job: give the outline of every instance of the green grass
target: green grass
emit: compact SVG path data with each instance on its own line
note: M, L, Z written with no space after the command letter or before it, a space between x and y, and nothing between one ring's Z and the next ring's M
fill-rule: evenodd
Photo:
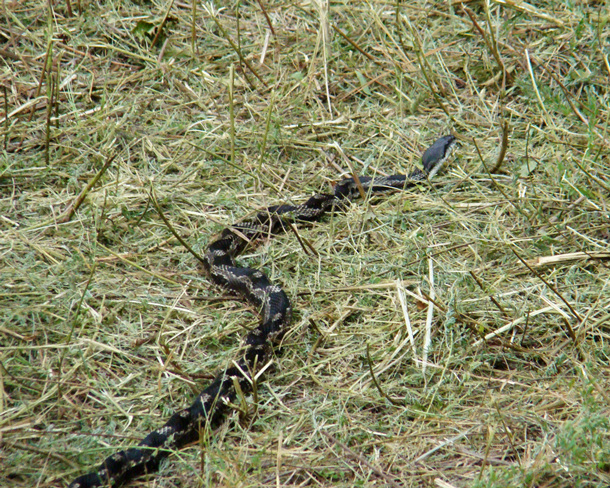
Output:
M65 486L116 451L132 445L192 399L215 374L238 356L240 339L258 322L256 311L207 283L194 257L175 240L149 200L152 189L171 224L200 253L222 228L274 203L303 201L354 171L364 175L406 173L418 165L421 152L439 136L453 131L462 143L449 167L432 185L354 205L298 232L318 253L305 253L291 232L247 249L240 261L262 269L286 290L297 311L256 400L248 397L249 417L235 415L198 444L173 455L153 479L136 481L132 486L389 486L508 487L609 486L610 292L609 260L610 118L608 31L609 9L601 3L572 1L487 2L223 2L223 7L179 2L4 2L0 8L0 283L0 486ZM432 318L427 319L432 276L435 299Z

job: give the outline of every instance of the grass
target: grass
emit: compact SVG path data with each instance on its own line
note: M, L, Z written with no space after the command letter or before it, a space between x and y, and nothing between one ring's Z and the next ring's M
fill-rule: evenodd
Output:
M246 398L249 416L234 415L197 445L174 454L155 477L137 480L132 486L305 486L604 487L610 484L609 368L610 344L609 200L610 178L608 7L592 1L468 2L234 2L222 4L171 2L4 2L1 7L0 231L0 486L64 486L117 450L133 445L191 400L217 372L237 356L240 337L259 320L255 311L207 283L193 257L173 236L151 203L151 190L172 225L198 253L227 225L275 203L300 202L349 174L390 174L412 171L425 147L452 130L462 142L454 160L432 185L354 205L298 232L317 252L305 252L291 232L246 250L240 261L261 268L287 291L297 312L256 399Z

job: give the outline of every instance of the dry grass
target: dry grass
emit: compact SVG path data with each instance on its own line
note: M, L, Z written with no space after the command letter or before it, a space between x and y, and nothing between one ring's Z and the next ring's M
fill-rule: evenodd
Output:
M387 486L391 479L398 486L609 486L610 274L608 266L610 173L608 7L597 1L482 2L419 0L396 6L396 2L229 2L224 8L175 2L65 2L3 2L1 7L0 200L1 303L0 326L0 486L64 486L114 451L134 444L204 387L212 374L235 358L240 338L258 319L241 301L227 300L201 276L195 259L174 239L148 200L153 187L167 217L197 251L225 226L273 203L299 202L348 174L348 161L361 174L410 172L426 145L453 129L462 142L457 158L432 187L362 203L299 232L317 249L318 257L304 253L294 235L283 235L249 250L241 261L260 267L292 297L297 312L281 349L247 419L231 418L201 444L173 455L157 475L132 486ZM428 323L431 343L423 350ZM430 321L428 298L435 292ZM411 345L407 316L415 337Z

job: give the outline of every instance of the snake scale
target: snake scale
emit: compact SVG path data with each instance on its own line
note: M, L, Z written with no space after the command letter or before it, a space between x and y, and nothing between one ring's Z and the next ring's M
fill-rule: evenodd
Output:
M217 375L210 385L201 392L190 406L173 414L163 426L147 435L138 445L111 455L93 472L80 476L70 484L70 488L116 487L140 475L156 471L161 461L174 451L198 440L202 428L214 429L229 411L240 390L244 395L252 391L250 374L265 365L273 346L285 331L291 320L291 304L286 294L279 286L272 283L261 271L237 266L235 259L249 243L261 237L280 233L285 230L287 221L310 222L318 220L329 210L364 193L376 194L394 190L404 190L419 181L432 178L441 168L455 147L456 139L452 134L442 137L426 150L422 157L423 170L417 170L410 174L375 177L346 178L336 183L333 193L314 195L302 204L272 206L260 212L252 219L227 228L208 247L203 259L203 268L212 282L238 294L262 312L261 324L246 336L243 357Z

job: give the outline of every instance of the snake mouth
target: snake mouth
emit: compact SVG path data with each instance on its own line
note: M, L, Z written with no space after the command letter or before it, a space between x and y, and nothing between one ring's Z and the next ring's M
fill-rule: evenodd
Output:
M433 178L442 168L451 155L457 144L457 138L453 135L446 135L439 139L426 150L422 156L422 162L424 170L427 174L428 179Z

